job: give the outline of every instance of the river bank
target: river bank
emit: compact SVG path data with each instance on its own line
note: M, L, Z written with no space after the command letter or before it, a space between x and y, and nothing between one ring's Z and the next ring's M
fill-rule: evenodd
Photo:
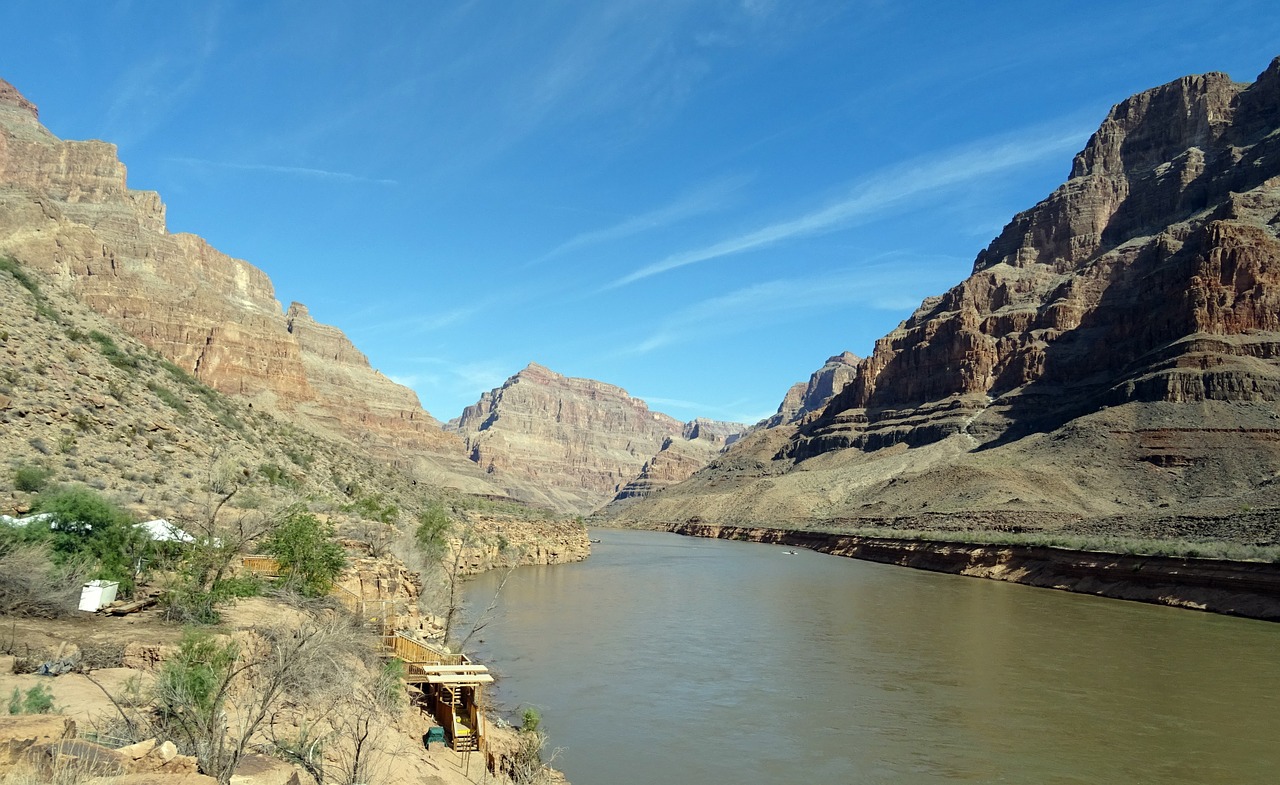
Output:
M944 573L984 578L1034 586L1272 621L1280 621L1280 564L1103 553L1041 546L991 545L842 534L761 527L725 526L687 522L667 526L665 530L684 535L794 546L829 554Z

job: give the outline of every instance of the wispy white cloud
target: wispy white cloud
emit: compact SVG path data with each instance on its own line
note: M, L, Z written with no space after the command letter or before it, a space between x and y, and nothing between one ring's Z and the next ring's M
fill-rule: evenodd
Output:
M533 265L567 253L591 246L615 241L680 222L687 219L719 209L730 195L745 185L750 178L742 176L719 179L685 194L667 204L650 211L632 216L610 226L581 233L560 244L528 264Z
M854 305L881 310L904 311L915 307L928 294L955 283L965 270L966 261L955 257L918 257L907 254L894 254L892 258L883 257L868 265L819 276L768 281L741 288L716 297L706 299L679 310L658 321L652 332L622 351L627 354L646 354L667 346L758 329L762 324L777 323L799 318L811 319L823 310Z
M181 102L203 82L206 66L218 50L222 12L221 3L214 2L190 16L188 29L179 31L174 34L183 43L154 55L127 68L112 88L112 99L105 112L103 122L106 136L123 146L147 136L164 122ZM127 5L116 9L117 13L126 14L130 9Z
M638 269L608 284L605 289L618 288L677 268L778 244L786 241L838 230L889 212L905 209L946 189L1078 148L1089 135L1084 128L1046 130L1039 127L1018 136L986 141L937 157L914 161L884 170L851 184L847 198L793 219L774 223L704 247L680 252Z
M187 157L167 157L169 161L182 164L240 171L262 172L345 182L368 183L389 186L399 185L397 181L392 179L372 178L345 172L317 168L264 164L250 164L219 161Z

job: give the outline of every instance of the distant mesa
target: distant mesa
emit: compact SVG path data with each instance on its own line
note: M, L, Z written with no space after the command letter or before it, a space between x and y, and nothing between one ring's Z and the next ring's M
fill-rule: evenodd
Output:
M500 386L485 393L445 428L463 437L470 458L505 484L511 496L585 515L611 499L621 487L633 480L654 457L676 444L691 445L689 454L701 456L687 473L699 468L743 429L743 425L705 420L683 423L659 412L651 411L643 400L633 397L620 387L597 381L564 376L536 363L531 363Z

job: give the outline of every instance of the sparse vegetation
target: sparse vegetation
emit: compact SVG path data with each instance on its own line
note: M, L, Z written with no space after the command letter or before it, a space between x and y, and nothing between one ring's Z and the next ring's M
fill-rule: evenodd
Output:
M0 256L0 272L8 273L21 285L30 292L35 302L35 310L38 316L42 317L54 322L59 320L58 314L48 304L39 286L35 281L22 267L15 259L9 256Z
M14 470L13 479L15 489L20 491L34 493L44 490L53 474L52 470L45 466L33 465L22 465Z
M360 493L357 488L355 499L350 503L342 507L343 511L355 513L366 519L378 521L388 524L395 524L399 516L399 508L394 504L385 500L382 495L377 493L367 494Z
M114 366L128 371L135 372L141 368L142 364L141 358L121 349L111 337L95 329L88 334L89 339L98 346L100 353Z
M191 629L185 632L176 655L164 662L155 689L155 710L128 709L116 702L124 727L132 738L162 737L173 740L184 753L196 755L201 771L216 778L222 784L228 783L256 734L265 727L275 730L269 721L286 706L323 705L328 709L340 701L343 691L356 700L340 715L343 720L359 714L359 697L351 695L351 658L358 657L365 641L340 624L312 620L297 628L254 628L246 646Z
M282 467L275 463L268 462L260 465L258 468L258 474L265 478L270 485L293 489L297 487L297 481L285 471Z
M181 414L189 414L190 408L183 399L170 389L154 381L147 382L148 389L161 401Z
M36 685L24 693L16 686L9 699L8 708L9 714L46 714L54 711L54 704L52 692L44 685Z

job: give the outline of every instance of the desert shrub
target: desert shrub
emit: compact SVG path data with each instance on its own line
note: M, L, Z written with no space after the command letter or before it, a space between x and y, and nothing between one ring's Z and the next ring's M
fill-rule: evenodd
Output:
M53 474L52 470L47 467L35 465L23 465L14 470L13 478L15 489L25 492L39 492L44 490Z
M258 467L258 473L266 479L270 485L290 488L295 488L298 482L291 476L280 465L269 462L263 464Z
M23 541L32 534L9 527L0 526L0 612L9 615L42 618L55 618L72 612L77 606L85 565L77 561L59 566L54 562L50 543Z
M218 688L226 681L237 658L238 649L234 642L222 643L210 634L189 628L183 633L177 654L166 660L158 676L156 693L159 697L157 708L161 714L178 721L203 721L219 708L222 697Z
M327 595L346 562L345 552L334 538L333 527L317 518L300 505L294 505L286 511L281 521L264 543L263 550L277 559L282 573L281 586L309 597L317 597Z
M353 512L366 519L378 521L388 524L395 524L399 516L399 509L392 503L384 501L380 494L359 494L357 485L357 496L351 503L344 505L342 509L347 512Z
M418 516L418 525L414 532L415 540L425 553L431 556L437 556L442 555L445 548L447 535L452 525L450 517L441 503L432 501Z
M33 297L37 315L44 317L52 321L57 322L59 318L57 313L49 306L35 280L28 275L14 258L7 256L0 256L0 270L12 276L18 283L29 291Z
M156 382L152 381L147 384L148 389L160 400L164 403L180 413L185 414L189 412L189 406L183 399L170 389Z
M8 703L9 714L44 714L51 713L54 709L52 692L44 685L38 685L27 690L24 695L19 688L15 687Z
M135 355L121 349L111 337L99 331L95 330L90 332L88 336L98 347L100 352L113 366L130 371L137 371L141 366L141 359Z
M133 590L132 565L150 543L144 534L134 527L130 516L100 494L82 486L63 486L48 489L36 499L35 509L52 515L51 527L45 532L43 526L28 526L33 532L42 531L51 542L55 563L66 564L76 559L89 558L95 563L91 576L120 582L120 590L127 594Z

